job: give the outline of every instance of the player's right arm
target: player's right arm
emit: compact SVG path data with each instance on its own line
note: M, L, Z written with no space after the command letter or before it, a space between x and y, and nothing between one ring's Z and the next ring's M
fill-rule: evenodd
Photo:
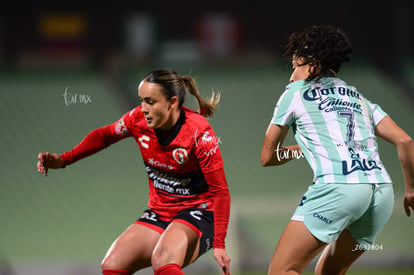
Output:
M64 167L64 163L62 158L61 158L59 154L55 153L44 152L40 152L38 155L37 169L39 173L43 174L44 173L46 177L48 174L48 170L49 168L54 169L62 168Z
M297 87L292 87L292 83L288 85L276 104L271 122L266 131L261 153L260 158L262 166L275 166L284 164L295 158L296 153L301 153L300 145L283 146L283 143L287 135L289 128L293 123L296 116L296 112L294 108L297 105L295 101L297 98L294 91L297 90Z
M281 165L295 158L293 153L294 151L301 152L299 145L282 146L288 132L289 128L288 126L283 126L275 124L270 124L266 132L261 153L260 159L263 166L274 166ZM287 150L287 154L283 153Z
M396 147L403 172L405 183L405 189L404 208L407 216L411 216L411 211L414 211L414 143L411 137L403 130L388 116L386 116L376 125L375 131L376 135L396 146Z
M38 155L37 169L39 173L48 175L48 169L57 169L62 168L75 162L98 152L112 144L132 134L129 129L131 112L124 115L121 119L116 122L93 130L76 146L71 150L59 155L60 154L45 152L40 152Z

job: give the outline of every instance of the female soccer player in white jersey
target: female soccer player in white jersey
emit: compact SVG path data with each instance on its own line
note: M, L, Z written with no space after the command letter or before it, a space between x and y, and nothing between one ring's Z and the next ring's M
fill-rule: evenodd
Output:
M60 155L55 153L39 153L37 166L39 173L48 173L48 169L62 168L95 153L116 142L127 137L133 137L139 146L149 180L149 207L139 219L123 232L110 248L102 263L102 275L130 275L143 268L151 266L157 275L184 274L181 269L190 264L212 247L214 257L222 268L224 275L230 275L229 266L230 259L225 250L225 242L230 210L230 198L217 137L204 116L208 117L212 115L219 98L213 94L209 102L201 97L192 77L164 69L151 72L139 83L138 94L141 105L128 112L115 123L93 130L73 149ZM200 106L200 114L183 106L186 91L195 96Z
M354 261L373 245L376 237L388 221L393 210L394 198L391 180L379 156L376 135L396 146L404 175L406 190L404 201L404 207L408 217L414 208L414 145L412 139L377 105L369 101L357 89L336 77L342 63L350 60L352 49L351 43L342 31L331 26L309 26L301 32L290 35L286 48L285 55L292 59L293 69L289 84L277 103L273 117L265 135L261 156L262 166L281 165L300 153L305 156L314 173L313 183L301 199L296 211L284 231L277 245L269 267L269 274L300 274L312 259L323 250L315 270L316 274L344 274ZM282 146L290 126L299 145L281 147L289 151L290 159L279 160L274 151Z

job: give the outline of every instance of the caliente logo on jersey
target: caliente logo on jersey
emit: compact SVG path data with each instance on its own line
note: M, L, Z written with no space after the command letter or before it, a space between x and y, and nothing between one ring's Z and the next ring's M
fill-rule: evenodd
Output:
M188 155L187 151L183 148L175 148L177 149L173 150L172 155L174 159L178 164L182 164L186 162L188 159Z

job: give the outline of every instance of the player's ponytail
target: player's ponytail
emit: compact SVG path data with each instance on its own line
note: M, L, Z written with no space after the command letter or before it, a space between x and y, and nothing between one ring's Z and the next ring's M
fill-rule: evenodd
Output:
M220 93L213 92L211 97L208 99L203 98L199 93L195 82L194 78L188 75L180 75L174 71L169 69L161 69L150 72L143 80L153 83L159 84L163 88L162 91L168 100L175 96L179 99L179 108L184 104L185 98L186 92L187 92L196 97L199 107L200 114L206 117L211 117L216 108L216 106L219 102L220 98Z
M193 77L186 75L181 76L184 86L187 92L188 92L195 97L196 97L200 110L200 114L201 114L206 117L212 117L218 103L219 103L221 94L219 93L220 92L216 93L213 91L211 97L208 99L203 98L198 91L195 81Z

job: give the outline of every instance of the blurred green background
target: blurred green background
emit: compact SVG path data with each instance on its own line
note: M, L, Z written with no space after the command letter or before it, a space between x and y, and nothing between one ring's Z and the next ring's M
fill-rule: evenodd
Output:
M288 83L292 68L281 56L287 36L312 24L329 24L340 28L347 33L355 49L353 61L343 65L339 76L382 107L405 130L414 138L413 118L414 114L414 1L394 1L385 5L363 1L350 0L343 4L326 0L314 1L238 1L135 1L59 1L43 0L21 5L7 5L0 10L0 116L2 128L0 138L0 275L91 275L100 273L100 262L111 243L127 227L138 218L146 207L148 193L147 178L138 148L132 138L117 143L97 154L61 170L50 171L48 178L36 172L37 153L45 151L61 153L74 147L93 129L113 122L137 105L137 85L146 74L154 69L169 68L194 77L203 96L208 97L212 90L222 92L222 99L218 110L210 121L221 142L221 149L232 199L230 224L227 241L233 275L265 274L277 242L300 198L312 181L312 173L304 159L294 160L284 166L263 168L259 160L263 139L277 100ZM380 154L395 184L396 203L392 217L376 242L382 249L368 252L354 264L349 274L414 274L413 217L406 218L402 206L404 183L396 149L380 140ZM183 271L187 274L220 274L211 252ZM186 104L190 107L197 106L189 96ZM311 274L314 260L305 272ZM287 143L295 143L290 132ZM152 274L151 268L138 273Z
M146 206L148 192L147 179L138 148L132 138L117 143L97 154L61 170L50 170L48 178L36 172L37 153L45 151L61 153L72 148L92 129L114 122L137 103L136 89L139 82L146 73L154 69L172 65L160 63L128 68L122 71L118 80L124 84L122 92L114 87L106 74L92 69L77 69L4 71L0 76L0 109L2 128L0 154L2 161L0 177L0 264L12 274L38 274L27 272L38 268L49 274L98 274L100 262L110 244L122 231L139 217ZM295 160L282 167L261 168L259 157L265 131L271 118L275 104L287 84L291 71L283 62L264 65L178 65L173 68L182 74L190 74L196 79L200 92L207 97L213 90L222 92L222 99L218 110L210 121L221 141L221 149L232 199L231 223L227 239L229 252L233 258L232 265L236 275L246 271L264 275L275 246L299 199L312 180L312 173L304 159ZM412 274L414 259L412 236L413 220L405 216L402 206L404 183L395 147L380 140L381 156L394 182L396 203L391 220L377 240L382 250L367 252L355 265L352 270L370 270L399 267ZM363 60L344 65L339 77L358 87L360 92L383 107L399 125L414 137L412 101L397 84L373 64ZM196 264L185 269L190 274L201 274L201 270L211 270L212 274L219 274L210 252ZM414 70L413 64L407 64L405 72L411 82ZM77 94L77 101L65 102L65 96ZM186 104L191 107L195 106L192 97L188 95ZM287 144L295 142L289 133ZM90 100L81 101L81 95Z

